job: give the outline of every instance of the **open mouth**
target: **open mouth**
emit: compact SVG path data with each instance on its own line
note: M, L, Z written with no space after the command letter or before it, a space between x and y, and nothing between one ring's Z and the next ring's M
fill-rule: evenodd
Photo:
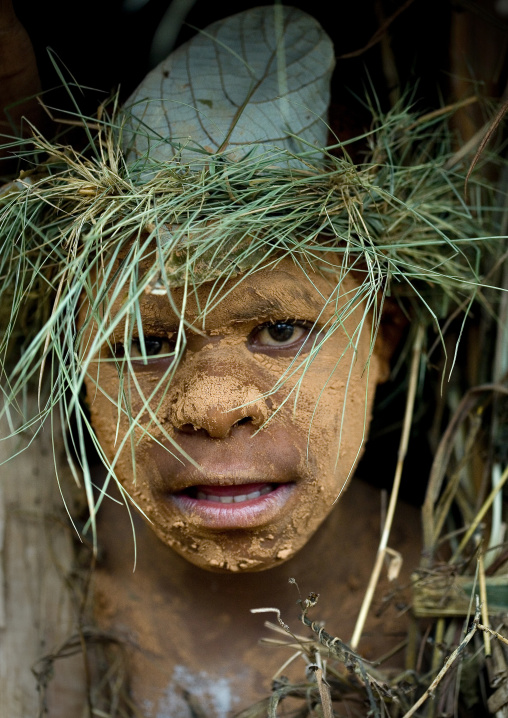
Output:
M221 485L194 485L169 496L170 500L178 507L180 511L190 519L197 518L203 524L213 529L246 528L262 525L273 519L284 507L295 487L295 483L256 482L252 483Z
M190 487L180 493L198 501L206 501L224 504L237 504L255 500L274 491L278 485L271 483L258 483L256 484L216 486L210 486L200 485Z

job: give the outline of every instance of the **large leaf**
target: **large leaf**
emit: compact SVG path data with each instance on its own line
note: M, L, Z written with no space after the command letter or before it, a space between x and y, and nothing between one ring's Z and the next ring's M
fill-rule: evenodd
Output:
M196 151L210 153L227 150L230 159L238 159L246 154L270 146L299 152L308 148L307 143L323 148L327 139L326 115L329 102L329 82L334 63L333 45L317 21L297 9L274 5L252 9L214 23L178 49L148 74L125 105L132 114L125 136L131 161L149 154L159 161L170 160L178 154L184 162L197 160Z

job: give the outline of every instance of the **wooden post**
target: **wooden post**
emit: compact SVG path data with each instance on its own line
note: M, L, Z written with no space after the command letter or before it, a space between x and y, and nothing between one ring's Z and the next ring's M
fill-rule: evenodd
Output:
M67 581L73 562L72 530L67 519L56 479L50 426L48 421L27 450L5 463L9 456L26 446L30 438L26 434L0 442L0 692L3 716L38 716L44 713L44 691L38 691L37 681L32 669L42 656L53 651L72 633L75 620L73 607ZM76 659L61 661L50 685L49 695L54 706L50 712L52 718L57 716L82 715L83 693L76 671ZM57 460L61 460L64 475L68 473L63 456L62 441L57 435L55 442ZM3 439L9 433L7 421L0 423L0 435Z

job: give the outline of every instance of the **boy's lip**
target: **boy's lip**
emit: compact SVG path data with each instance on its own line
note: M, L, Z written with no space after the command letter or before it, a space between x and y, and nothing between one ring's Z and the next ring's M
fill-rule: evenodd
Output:
M236 487L249 487L254 491L256 485L281 484L300 482L303 478L295 468L278 464L276 461L263 468L238 458L228 457L228 461L220 462L205 461L201 463L199 468L192 466L175 466L172 471L164 471L166 467L162 464L158 464L159 481L153 485L154 491L173 495L191 491L198 487L211 494L216 486L220 493L237 492L241 493L242 489Z
M182 493L194 499L226 504L233 503L241 503L255 499L272 491L275 487L273 482L265 482L222 484L201 484L189 487Z
M267 524L277 516L291 496L295 488L295 482L258 481L249 482L213 483L209 482L193 485L182 491L170 493L168 499L189 519L197 518L202 526L216 530L253 528Z
M235 441L219 442L206 441L182 446L199 463L199 467L176 460L169 451L156 447L152 447L152 455L156 462L157 470L150 483L154 498L165 503L172 517L178 517L197 528L216 530L257 528L279 520L281 516L291 514L291 508L307 478L306 474L302 474L299 461L301 454L284 433L277 441L258 441L254 447L250 442ZM271 490L246 501L226 503L208 500L210 495L231 494L247 495L268 485ZM197 498L198 489L208 494L206 498Z

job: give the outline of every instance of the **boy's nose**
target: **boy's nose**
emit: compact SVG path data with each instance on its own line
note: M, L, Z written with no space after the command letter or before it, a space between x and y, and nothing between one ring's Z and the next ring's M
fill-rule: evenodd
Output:
M244 424L251 424L254 429L260 427L269 416L269 412L266 401L255 387L243 384L235 377L201 376L184 383L171 407L171 422L174 427L186 433L192 433L200 429L206 431L211 438L222 439L228 437L235 427Z
M252 406L226 411L219 405L208 409L205 416L200 418L196 423L190 422L179 427L179 430L190 433L198 429L202 429L206 431L211 438L222 439L227 438L235 427L244 424L252 424L253 427L259 427L263 422L259 412L254 405Z
M184 382L172 403L170 421L175 428L186 433L192 433L201 429L214 439L225 439L235 427L244 424L251 424L253 428L259 428L269 416L269 410L264 398L256 387L242 383L240 379L234 376L225 376L201 375Z

